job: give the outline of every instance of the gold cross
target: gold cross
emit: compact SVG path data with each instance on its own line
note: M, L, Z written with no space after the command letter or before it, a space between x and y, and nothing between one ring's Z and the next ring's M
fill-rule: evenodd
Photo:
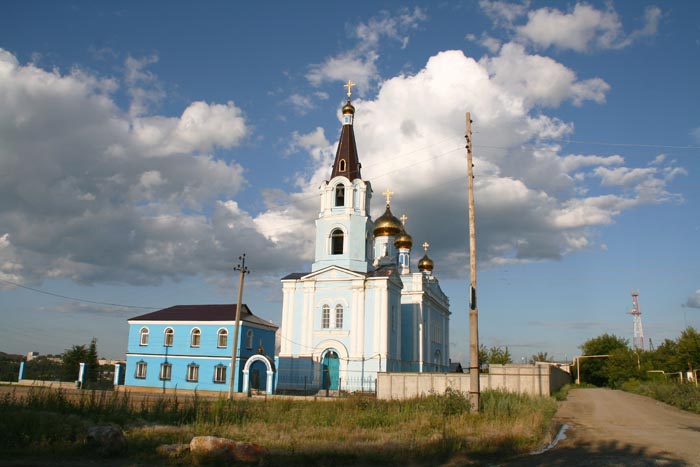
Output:
M354 85L355 86L357 85L350 80L348 80L346 84L342 87L346 87L347 89L347 93L348 99L351 95L351 89Z
M401 219L403 225L405 226L406 222L406 220L409 218L405 215L407 214L403 214L400 218L400 221Z
M393 192L391 192L388 187L387 190L383 193L381 194L385 195L387 201L387 205L391 204L390 203L391 196L395 193Z
M426 252L426 254L429 247L430 246L428 242L424 242L422 246L424 247L424 249Z

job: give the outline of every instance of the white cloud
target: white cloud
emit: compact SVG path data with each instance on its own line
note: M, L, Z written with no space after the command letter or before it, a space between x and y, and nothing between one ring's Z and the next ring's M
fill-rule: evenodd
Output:
M553 8L542 8L527 12L528 21L525 25L514 26L514 30L519 39L531 44L540 49L545 49L550 47L585 52L597 49L620 49L628 46L640 38L656 34L661 13L659 8L652 6L647 8L645 12L645 25L629 34L625 34L623 26L615 10L610 6L605 10L599 10L587 3L577 3L569 13Z
M695 293L689 296L685 304L686 307L695 308L700 309L700 289L699 289L695 291Z

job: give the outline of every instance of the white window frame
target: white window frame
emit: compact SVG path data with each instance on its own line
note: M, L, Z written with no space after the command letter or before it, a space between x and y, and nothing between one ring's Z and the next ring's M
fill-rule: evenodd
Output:
M171 380L172 376L172 364L170 363L161 363L160 370L160 380L165 381L167 381Z
M215 366L214 371L214 378L213 382L219 384L226 383L226 376L227 368L224 364L220 364Z
M142 327L139 332L139 345L142 346L148 346L149 336L149 329L146 327Z
M248 350L252 350L253 348L253 330L248 330L247 333L247 341L246 346Z
M147 362L146 362L142 360L136 363L136 365L135 378L140 379L146 379L147 375Z
M321 327L321 328L325 329L329 329L330 327L330 306L326 304L322 306Z
M193 328L191 332L191 336L190 347L196 348L200 347L201 343L201 330L198 328Z
M228 330L223 328L222 328L218 330L217 335L217 348L226 348L228 343Z
M199 365L195 363L192 363L187 366L187 371L186 380L189 382L198 382L199 376Z
M174 342L174 329L171 327L169 327L164 330L164 340L163 342L165 347L172 347Z
M344 311L342 304L337 304L335 308L335 328L340 329L344 328L343 327Z

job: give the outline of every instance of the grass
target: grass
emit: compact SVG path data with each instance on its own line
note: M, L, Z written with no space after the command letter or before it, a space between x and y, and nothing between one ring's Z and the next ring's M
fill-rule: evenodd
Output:
M624 390L653 398L660 401L687 411L700 414L700 387L687 383L665 382L641 382L637 380L632 380L624 384L622 388Z
M17 457L28 450L36 454L86 455L81 446L85 427L91 424L113 423L122 426L129 442L130 457L153 460L155 447L161 444L186 443L195 435L212 435L260 444L269 449L271 465L364 465L433 464L451 459L503 458L528 452L540 446L550 428L550 421L556 410L556 402L550 398L539 398L495 391L482 392L480 414L469 413L469 400L459 392L453 392L404 401L385 401L363 396L351 396L331 402L300 401L283 399L253 400L246 399L220 400L157 398L141 403L133 402L128 393L84 392L76 399L59 390L33 389L24 397L10 392L0 399L0 451Z

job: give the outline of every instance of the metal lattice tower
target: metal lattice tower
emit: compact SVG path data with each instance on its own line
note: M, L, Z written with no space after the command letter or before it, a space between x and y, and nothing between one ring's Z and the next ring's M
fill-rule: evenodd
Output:
M641 316L641 312L639 309L638 299L639 293L638 291L634 291L630 294L632 295L633 306L633 310L626 313L633 315L633 348L636 350L640 349L645 351L644 344L644 339L642 321Z

